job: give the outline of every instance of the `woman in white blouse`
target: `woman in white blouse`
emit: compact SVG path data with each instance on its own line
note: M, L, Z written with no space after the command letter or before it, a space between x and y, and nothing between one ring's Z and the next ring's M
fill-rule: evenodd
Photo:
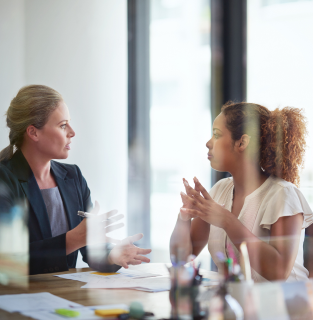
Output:
M208 193L198 180L194 178L195 187L190 186L186 179L182 179L187 193L181 193L183 206L180 210L175 228L171 237L171 254L180 254L180 259L185 259L191 253L197 256L207 243L212 257L221 273L222 269L216 253L221 252L228 256L229 245L240 262L239 246L242 242L246 241L252 269L252 276L255 282L277 280L296 281L308 279L309 272L303 267L303 245L305 230L313 221L313 214L307 202L297 187L299 183L299 170L303 164L305 150L306 120L299 109L286 107L281 110L270 111L262 106L250 103L230 103L225 104L213 124L213 136L207 143L208 155L212 168L218 171L229 172L233 177L219 180Z

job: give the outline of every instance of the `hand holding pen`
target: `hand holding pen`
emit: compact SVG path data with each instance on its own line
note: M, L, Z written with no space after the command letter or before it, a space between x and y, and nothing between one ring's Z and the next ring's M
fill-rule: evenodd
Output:
M86 221L87 243L89 245L104 243L116 243L118 240L108 237L107 234L115 230L122 228L125 224L121 222L122 223L113 224L124 218L124 214L116 214L119 212L116 210L112 210L106 213L100 213L100 208L99 203L95 200L95 206L90 212L86 212L78 211L78 215L87 218L82 221Z
M95 200L95 205L93 209L89 212L78 211L77 215L78 215L84 218L89 218L96 219L98 223L102 224L102 225L107 228L105 229L106 233L108 233L112 231L120 228L124 226L124 223L120 223L116 225L109 227L112 224L124 218L124 214L121 214L115 215L119 212L116 210L112 210L106 213L100 213L99 215L100 208L99 203Z
M67 255L87 245L87 242L98 243L114 242L114 240L105 235L110 232L118 229L124 226L124 224L120 223L113 225L112 224L118 221L124 217L122 214L116 215L117 211L113 210L107 213L98 215L100 207L96 200L94 209L89 213L84 213L84 216L89 216L88 221L89 219L90 232L87 232L87 219L83 219L75 228L71 230L66 233L66 255ZM88 235L88 241L86 240ZM93 234L93 229L95 231Z

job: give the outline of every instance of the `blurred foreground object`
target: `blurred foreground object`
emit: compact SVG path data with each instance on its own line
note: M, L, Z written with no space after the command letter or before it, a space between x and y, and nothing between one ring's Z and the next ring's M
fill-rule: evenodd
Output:
M29 250L28 246L29 240L28 241L27 212L28 212L26 203L20 203L10 207L9 206L1 207L0 214L0 284L4 285L24 287L28 287L28 270ZM5 200L7 193L6 185L0 183L0 198Z

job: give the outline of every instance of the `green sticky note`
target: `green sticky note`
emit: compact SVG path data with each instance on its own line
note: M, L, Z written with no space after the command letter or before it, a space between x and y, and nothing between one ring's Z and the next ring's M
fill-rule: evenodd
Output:
M77 311L66 309L56 309L55 312L56 313L62 316L70 318L79 316L81 314Z

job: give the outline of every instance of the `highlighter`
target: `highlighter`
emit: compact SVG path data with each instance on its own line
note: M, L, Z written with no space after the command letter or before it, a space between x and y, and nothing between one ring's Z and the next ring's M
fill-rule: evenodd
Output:
M122 314L128 314L129 312L129 311L122 309L96 309L95 311L95 315L102 317L115 317L115 318Z

